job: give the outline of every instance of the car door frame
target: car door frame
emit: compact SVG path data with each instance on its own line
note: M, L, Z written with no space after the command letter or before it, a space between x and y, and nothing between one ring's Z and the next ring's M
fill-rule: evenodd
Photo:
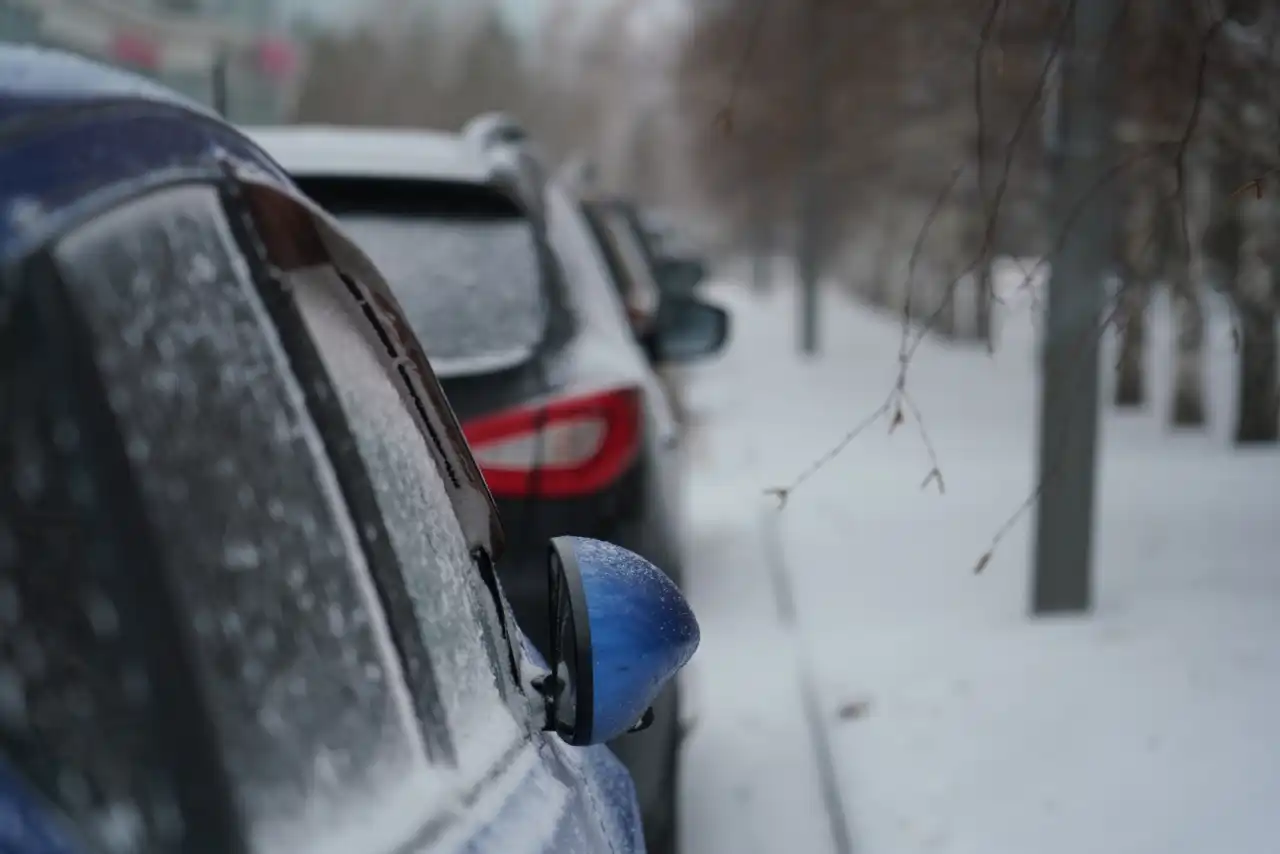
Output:
M336 270L384 349L396 363L399 393L444 481L452 509L466 539L473 565L492 598L501 625L494 627L505 648L508 676L520 685L521 653L515 622L501 590L495 567L505 545L497 508L452 409L422 347L386 281L368 257L344 235L336 221L307 198L250 175L236 175L225 200L245 240L252 242L256 257L250 261L264 281L274 282L263 294L288 351L312 381L303 383L310 404L333 429L335 451L345 457L343 467L348 473L343 487L364 509L362 515L381 520L364 462L356 450L327 371L281 275L291 269L325 263ZM399 560L390 552L385 531L374 530L369 545L383 567L399 567ZM379 586L394 588L399 597L405 583L399 569L378 579ZM413 622L403 603L395 607L406 628Z
M302 196L287 191L273 183L256 182L252 175L231 185L233 193L226 202L241 216L245 238L258 241L256 266L287 299L287 286L280 274L291 267L326 264L343 274L349 290L364 286L366 315L384 347L390 338L406 350L415 351L423 369L417 381L437 390L424 401L406 402L406 411L419 417L426 407L435 407L441 436L431 433L431 420L417 423L468 540L473 565L494 598L501 636L508 649L514 690L507 696L514 714L527 728L514 753L501 758L474 780L462 799L465 805L483 794L526 749L531 749L545 768L571 790L578 803L577 811L565 813L594 824L600 840L610 845L609 824L598 811L606 808L583 775L614 774L586 756L571 760L566 754L580 749L554 743L558 736L544 734L545 700L529 687L529 677L541 668L532 665L510 608L501 590L485 538L496 529L496 518L493 526L476 525L479 515L465 487L451 489L444 465L449 460L442 440L450 442L452 452L475 471L484 499L492 500L449 405L417 339L391 293L389 286L362 250L349 241L329 215ZM523 785L507 795L503 804L516 804L531 795ZM297 314L296 323L305 323L295 305L281 314ZM459 506L472 512L469 532ZM403 576L387 580L403 590ZM292 235L272 234L280 228L294 229ZM439 834L439 828L423 828L423 834ZM324 372L318 352L315 368ZM597 752L606 748L585 748Z

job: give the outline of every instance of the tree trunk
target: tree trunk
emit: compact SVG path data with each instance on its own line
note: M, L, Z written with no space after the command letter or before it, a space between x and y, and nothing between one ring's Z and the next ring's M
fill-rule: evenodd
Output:
M993 351L992 325L993 293L992 268L996 250L996 236L1001 210L992 202L988 179L988 153L986 147L986 133L983 124L984 116L979 115L974 134L974 158L976 165L976 187L967 217L968 241L972 247L976 261L971 275L975 316L974 333L977 340L985 344L989 352ZM975 83L981 86L984 69L979 66Z
M1166 272L1176 320L1174 389L1170 417L1174 427L1203 427L1206 422L1204 382L1204 358L1205 316L1199 288L1192 276L1190 252L1183 223L1177 218L1178 207L1174 202L1180 190L1174 170L1166 168L1160 172L1160 198L1155 199L1155 247L1165 250L1158 253L1157 268Z
M753 291L758 294L764 294L769 291L770 281L769 270L771 258L765 245L758 241L753 241L752 254L752 274L751 278Z
M881 308L893 310L901 308L898 297L902 284L905 267L901 264L902 248L909 245L909 237L906 233L905 217L900 207L885 205L889 212L879 225L878 240L873 263L874 277L873 302Z
M993 252L986 252L974 273L977 307L976 332L978 340L986 343L989 349L994 348L992 316L994 299L993 278Z
M960 248L965 263L974 263L972 271L964 277L963 286L968 289L973 322L970 337L991 347L991 318L993 289L992 269L995 252L995 232L988 241L989 217L998 217L998 211L988 211L981 185L965 217L966 239Z
M1227 294L1234 293L1239 275L1241 246L1244 236L1242 229L1239 193L1234 199L1232 194L1244 181L1245 172L1228 159L1232 156L1227 154L1215 158L1208 184L1207 220L1202 239L1205 272L1211 286Z
M1277 352L1276 315L1273 307L1265 304L1252 303L1238 306L1240 319L1239 398L1235 440L1237 444L1276 443L1280 438L1280 375L1277 369Z
M1201 427L1207 422L1204 401L1204 355L1203 350L1205 319L1201 298L1184 264L1172 274L1170 285L1176 319L1175 368L1171 422L1176 427Z
M1235 440L1237 444L1276 443L1280 429L1280 373L1277 366L1276 299L1277 248L1275 230L1277 225L1276 202L1268 196L1259 200L1245 194L1236 204L1247 207L1241 218L1245 224L1241 253L1240 273L1231 292L1239 323L1238 396Z
M972 339L972 330L967 317L961 314L962 291L969 286L968 276L957 276L962 270L960 265L971 259L963 258L967 248L964 241L964 231L966 211L953 204L947 206L935 220L935 232L932 251L925 249L936 258L936 263L931 265L933 301L933 309L936 313L934 328L938 333L952 340Z
M1144 361L1146 338L1145 314L1151 291L1150 283L1139 277L1130 277L1121 283L1118 319L1120 336L1119 341L1120 346L1116 367L1115 405L1120 408L1138 408L1146 403L1146 391Z
M753 291L758 294L764 294L768 292L772 283L772 267L774 251L773 231L770 216L771 208L766 190L761 183L747 190L747 224L751 262L751 282Z
M1119 335L1119 351L1116 367L1115 406L1122 408L1142 407L1146 400L1145 366L1146 312L1154 286L1156 258L1160 251L1156 229L1156 194L1151 175L1138 173L1133 176L1125 197L1117 268L1121 281L1118 299L1117 324Z
M964 285L963 280L953 286L954 274L952 265L944 254L939 263L930 265L928 285L930 296L929 307L923 321L931 326L930 330L945 338L953 340L960 336L961 332L958 328L957 305L955 289ZM950 249L949 245L940 249L940 255Z
M961 195L954 211L954 236L948 235L953 242L954 254L959 264L972 265L972 270L959 269L954 272L963 273L956 282L952 297L957 318L956 329L959 338L983 342L990 347L990 316L992 299L991 270L994 247L987 242L989 221L979 176L979 185L969 188Z

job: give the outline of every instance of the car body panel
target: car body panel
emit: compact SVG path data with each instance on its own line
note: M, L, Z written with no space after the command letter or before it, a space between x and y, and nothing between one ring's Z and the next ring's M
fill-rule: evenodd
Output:
M457 135L427 130L389 128L367 129L318 125L247 127L245 133L287 165L292 176L299 177L313 176L382 177L389 174L427 179L448 175L459 181L481 183L490 179L492 169L479 151L468 145L459 145Z
M299 193L275 161L248 139L213 116L137 78L56 53L0 47L0 174L7 176L0 195L0 321L16 306L71 298L68 311L105 324L107 317L56 282L57 272L29 274L47 254L50 243L107 213L183 186L206 188L226 205L244 204L242 222L215 205L227 234L273 223L323 255L324 262L351 273L364 287L362 299L379 317L379 335L393 335L404 367L402 393L423 403L414 416L448 486L449 499L472 547L498 552L502 534L487 490L441 388L390 291L371 261L343 235L339 225ZM526 734L497 777L484 779L453 811L458 818L442 836L429 836L431 850L505 851L637 854L643 850L634 791L624 768L605 747L573 748L541 731L532 697L522 703ZM166 726L196 745L204 743L198 719L179 716ZM7 806L31 810L32 801L0 776L0 799ZM30 838L12 849L27 854L61 854L64 850ZM270 321L260 318L244 328L266 345L275 346ZM516 630L512 640L521 674L536 671ZM261 249L237 243L246 254L241 277L264 275L250 256ZM375 854L390 850L363 836L347 852ZM56 825L62 822L50 806L40 812ZM280 405L280 401L263 397L254 406ZM174 655L163 640L155 655ZM170 761L185 765L188 756L172 753ZM183 286L195 294L200 283L193 279ZM510 615L509 606L498 597L499 610ZM372 341L372 325L359 333Z

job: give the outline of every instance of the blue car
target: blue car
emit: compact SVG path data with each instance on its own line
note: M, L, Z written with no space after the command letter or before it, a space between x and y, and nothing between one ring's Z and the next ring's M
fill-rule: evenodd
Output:
M587 538L557 537L545 549L551 643L545 658L521 634L494 569L504 544L493 499L419 342L377 266L256 145L216 116L145 80L61 53L0 46L0 852L11 854L202 852L217 854L452 852L639 854L645 847L632 782L604 743L653 723L653 700L698 647L698 624L675 585L657 567L619 547Z

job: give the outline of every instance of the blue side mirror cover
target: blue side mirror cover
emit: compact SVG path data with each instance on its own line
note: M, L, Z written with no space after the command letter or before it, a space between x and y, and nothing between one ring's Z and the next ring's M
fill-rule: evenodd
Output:
M565 675L572 698L573 714L560 717L558 730L573 745L606 743L639 725L667 682L689 661L700 643L700 631L695 615L678 587L656 566L633 552L603 541L578 537L557 537L551 542L553 602L553 671Z

